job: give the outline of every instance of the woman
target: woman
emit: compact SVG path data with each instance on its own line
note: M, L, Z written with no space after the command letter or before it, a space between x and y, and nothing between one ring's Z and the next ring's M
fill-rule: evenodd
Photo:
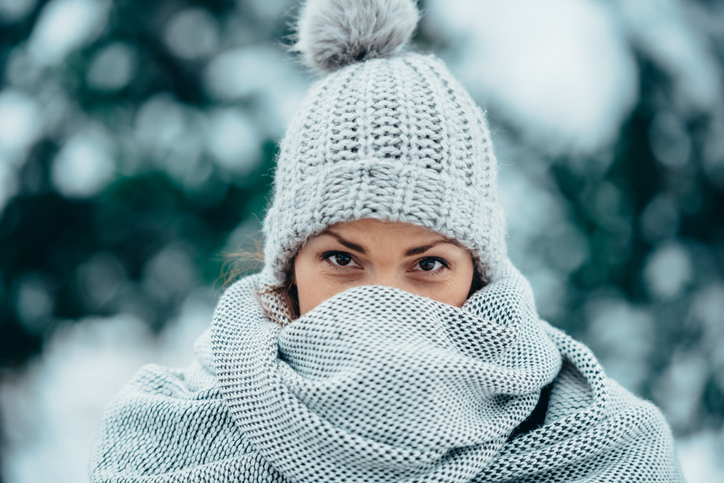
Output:
M668 427L658 409L630 394L605 376L589 349L538 319L529 285L505 256L504 219L496 194L496 163L484 115L436 57L403 51L417 24L418 13L411 0L310 0L302 10L297 47L309 64L327 73L312 89L284 137L276 174L274 199L265 219L265 267L261 273L236 282L220 299L211 328L196 344L198 359L185 371L154 366L143 368L109 407L91 460L92 481L260 481L470 482L475 481L683 481Z

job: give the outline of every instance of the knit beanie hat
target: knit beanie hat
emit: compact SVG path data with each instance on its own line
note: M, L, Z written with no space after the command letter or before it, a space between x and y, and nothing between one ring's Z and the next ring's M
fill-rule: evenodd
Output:
M284 283L295 256L304 243L335 223L369 218L418 225L458 241L471 252L478 274L493 281L506 257L504 216L497 198L497 164L485 116L439 58L405 50L420 17L413 0L308 0L301 11L295 47L309 65L325 74L311 88L283 138L275 175L273 199L264 221L265 247L265 272L277 283Z

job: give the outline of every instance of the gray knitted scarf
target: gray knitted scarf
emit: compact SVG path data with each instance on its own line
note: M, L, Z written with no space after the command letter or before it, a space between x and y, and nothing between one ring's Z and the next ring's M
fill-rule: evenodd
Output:
M633 396L605 376L597 361L586 347L538 319L528 282L510 265L500 279L473 295L461 309L390 288L377 286L358 287L335 296L284 328L269 319L260 303L275 311L273 300L256 295L263 284L258 275L237 282L222 296L211 329L196 344L198 359L184 371L149 365L141 371L108 408L92 457L90 478L95 482L327 482L637 481L664 482L683 481L667 425L656 407ZM538 424L525 424L542 401L548 404Z

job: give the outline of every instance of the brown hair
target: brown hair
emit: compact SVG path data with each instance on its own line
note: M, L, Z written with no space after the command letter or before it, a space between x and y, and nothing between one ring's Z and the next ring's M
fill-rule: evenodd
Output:
M283 305L283 310L288 321L292 321L296 319L300 316L299 301L297 288L294 283L294 264L292 263L284 283L274 286L268 287L260 291L259 295L271 295ZM263 302L262 306L269 317L283 327L286 324L273 314Z
M278 285L261 287L257 294L260 305L267 316L282 327L299 317L299 306L297 289L293 282L294 278L294 266L292 262L291 268L283 283ZM243 239L241 250L224 254L225 261L222 270L223 287L226 288L240 278L260 271L264 265L263 240L251 235Z

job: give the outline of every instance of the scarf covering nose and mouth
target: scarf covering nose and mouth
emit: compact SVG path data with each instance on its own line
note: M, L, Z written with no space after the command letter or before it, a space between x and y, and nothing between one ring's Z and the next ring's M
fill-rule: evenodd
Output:
M254 447L277 469L295 481L437 481L466 482L488 466L513 430L534 410L542 387L551 382L561 367L561 357L536 317L531 291L525 279L511 270L510 278L478 292L461 309L385 286L366 286L348 290L326 301L285 328L264 319L261 311L249 313L255 296L253 289L237 290L225 296L218 308L212 340L220 385L236 422Z
M257 296L265 281L257 275L230 286L218 304L212 327L196 343L197 360L185 371L152 365L144 367L108 407L91 459L91 482L126 483L212 482L216 483L359 482L683 482L669 427L656 407L633 396L607 377L587 347L538 319L528 282L508 263L502 277L473 295L461 309L380 285L354 288L335 296L283 328L269 319L259 303L278 311L271 296ZM550 396L543 426L519 435L513 430L532 413L543 387L550 383Z

